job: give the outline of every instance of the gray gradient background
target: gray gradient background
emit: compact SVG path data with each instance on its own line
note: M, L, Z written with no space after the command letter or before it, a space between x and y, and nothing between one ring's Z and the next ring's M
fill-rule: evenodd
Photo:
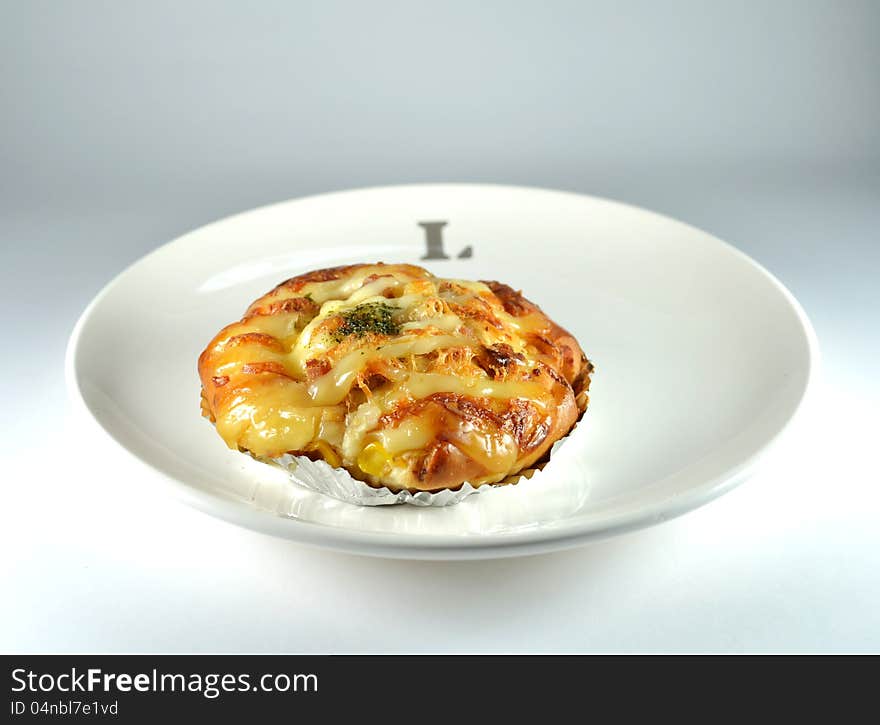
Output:
M256 2L0 2L0 239L3 255L0 301L11 329L0 364L9 469L18 475L8 503L4 565L16 595L4 603L1 649L391 651L429 650L880 649L877 465L872 454L876 432L880 241L880 2ZM108 484L119 472L74 477L62 486L32 466L54 441L80 435L67 422L61 356L76 316L102 285L131 261L188 229L249 207L327 190L421 181L485 181L553 187L617 198L678 217L733 243L772 270L797 295L816 326L824 356L824 386L813 439L790 449L760 495L754 483L681 521L711 521L715 533L739 513L774 505L789 524L775 560L744 552L735 525L711 550L736 573L722 585L708 574L711 562L690 560L687 523L676 523L575 552L500 563L419 565L370 561L306 550L215 523L187 510L156 509L174 549L146 548L150 526L110 524L122 499ZM432 617L466 604L480 625L414 641L403 632L382 637L338 624L333 615L361 587L366 593L352 604L376 607L393 600L427 608ZM192 553L195 529L206 559L225 551L227 565L201 577L172 559L174 550ZM527 599L505 629L474 591L491 585L490 599ZM674 573L641 569L642 550L657 546L678 551ZM228 548L230 541L266 566L266 578L255 578ZM244 581L277 607L253 618L255 602L236 592ZM77 509L88 535L54 510L59 500ZM271 585L295 569L307 594ZM603 620L605 602L623 606L628 615ZM548 600L529 600L533 586L554 589ZM420 602L412 587L429 588L434 604ZM637 589L657 612L639 614ZM351 581L351 588L332 589L327 578ZM158 572L141 584L131 569ZM765 534L780 530L768 515Z

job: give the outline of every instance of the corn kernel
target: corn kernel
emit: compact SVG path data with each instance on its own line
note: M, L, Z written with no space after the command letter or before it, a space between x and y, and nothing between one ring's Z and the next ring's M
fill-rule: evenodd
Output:
M374 442L364 447L357 460L358 465L361 470L369 475L378 476L383 472L390 458L388 453L380 443Z
M343 461L334 448L321 439L312 443L308 446L308 450L317 452L331 467L339 467Z

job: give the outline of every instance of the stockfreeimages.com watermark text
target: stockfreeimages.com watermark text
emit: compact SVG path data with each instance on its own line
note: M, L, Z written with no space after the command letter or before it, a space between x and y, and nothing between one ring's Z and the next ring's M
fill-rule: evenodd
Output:
M248 673L232 674L211 673L207 674L195 673L187 674L160 672L155 668L149 672L129 673L106 672L98 668L78 669L74 667L60 674L40 673L22 668L12 669L12 693L104 693L109 695L124 693L198 693L209 699L217 698L224 693L318 692L318 678L316 674L288 674L284 673L255 675Z

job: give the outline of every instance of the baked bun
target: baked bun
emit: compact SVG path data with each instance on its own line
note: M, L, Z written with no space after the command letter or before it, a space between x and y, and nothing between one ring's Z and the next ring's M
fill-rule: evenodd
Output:
M350 265L314 271L289 279L253 303L241 320L222 329L200 356L198 366L202 384L202 408L228 446L267 460L287 453L325 460L332 466L345 468L354 478L393 490L429 491L507 481L520 472L540 464L554 442L566 435L587 407L591 366L576 340L518 292L499 282L474 282L438 278L416 265L378 263Z

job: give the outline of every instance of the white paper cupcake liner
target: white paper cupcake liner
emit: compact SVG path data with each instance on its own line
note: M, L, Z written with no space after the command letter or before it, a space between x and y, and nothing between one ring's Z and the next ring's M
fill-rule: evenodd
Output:
M552 466L552 455L572 434L573 430L568 435L555 442L550 450L550 457L541 469L528 469L515 476L513 481L500 484L483 484L476 487L467 481L457 490L446 489L436 492L421 491L413 493L407 490L391 491L386 487L376 488L354 478L344 468L335 468L322 460L314 461L306 457L288 454L275 458L258 459L263 462L282 468L293 482L309 489L355 505L378 506L401 504L441 507L454 505L484 489L508 487L525 478L536 481L548 475L546 470Z

